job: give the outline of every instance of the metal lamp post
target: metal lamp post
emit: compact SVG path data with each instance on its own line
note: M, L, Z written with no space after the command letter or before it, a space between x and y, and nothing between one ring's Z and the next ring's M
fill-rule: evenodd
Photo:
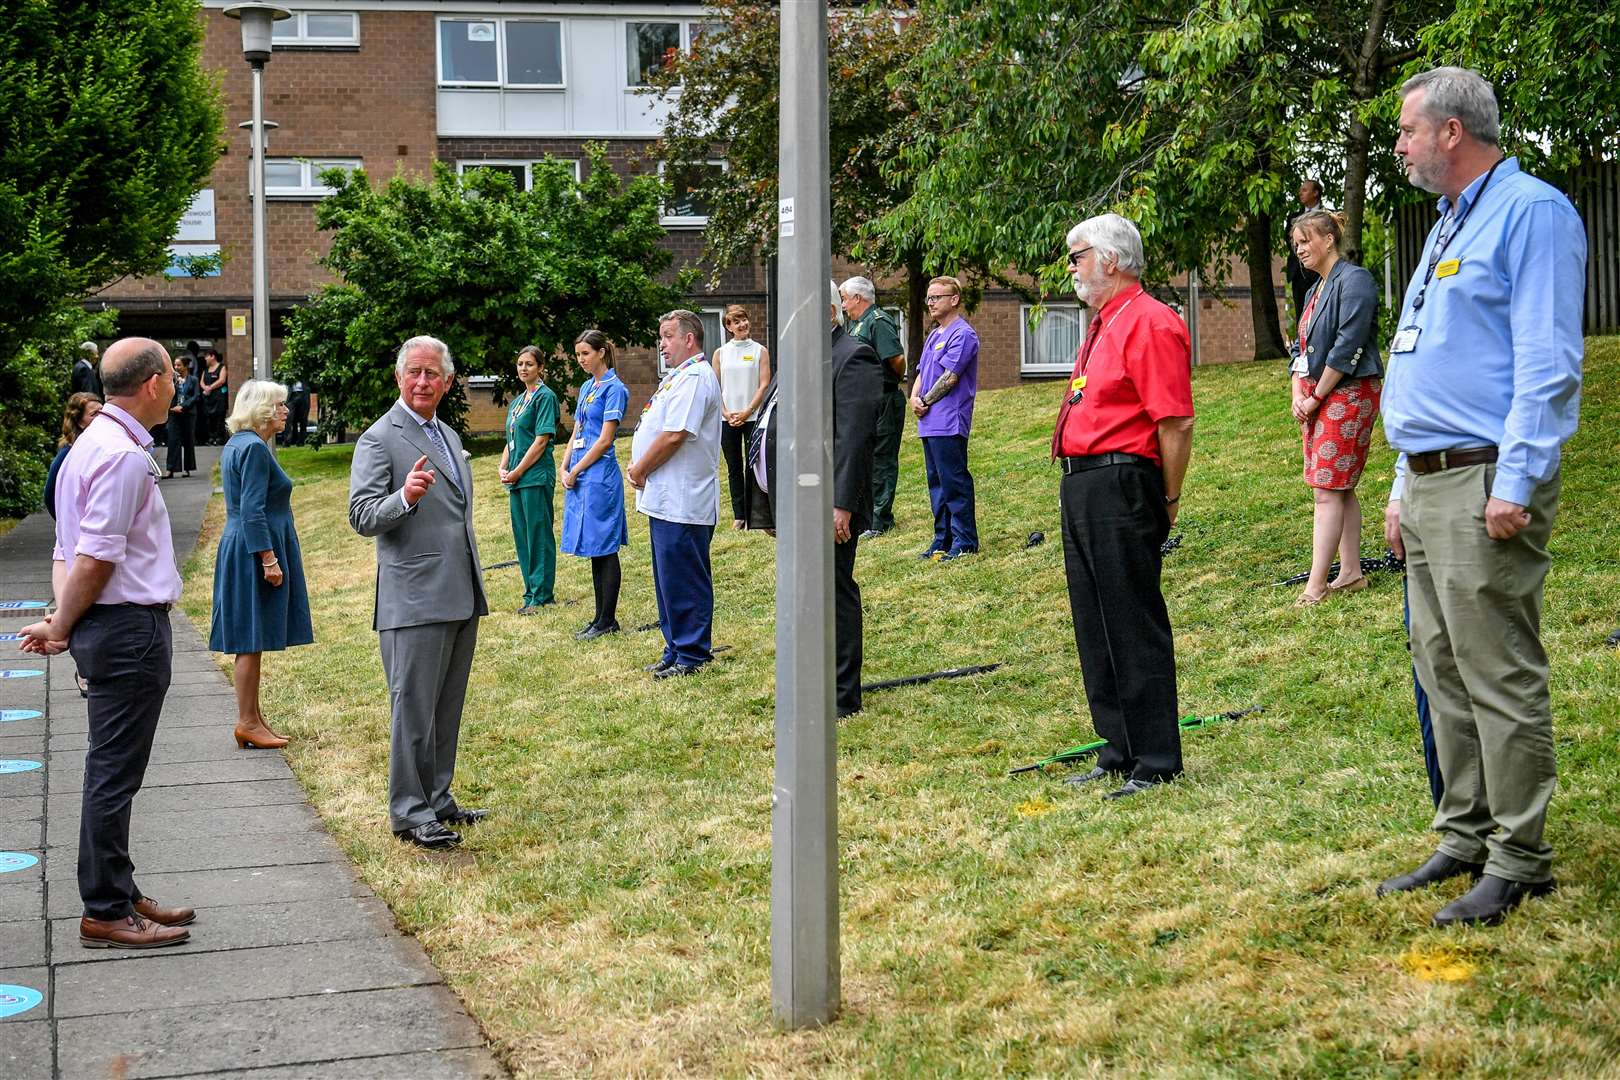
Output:
M263 117L263 70L272 53L273 23L291 17L291 11L273 4L254 2L237 4L224 9L224 15L240 21L244 56L251 68L252 97L253 275L253 370L255 378L266 379L270 376L270 338L266 236L265 149L266 138Z

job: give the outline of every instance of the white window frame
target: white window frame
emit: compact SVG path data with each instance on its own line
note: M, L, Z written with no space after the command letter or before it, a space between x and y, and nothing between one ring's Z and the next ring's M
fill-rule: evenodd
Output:
M1020 376L1066 376L1072 373L1075 357L1070 356L1060 362L1050 362L1043 364L1032 363L1030 359L1032 330L1029 323L1029 315L1036 305L1020 304ZM1083 313L1082 320L1083 327L1089 328L1089 310L1076 301L1050 301L1041 305L1048 313L1054 310L1071 311Z
M699 216L680 216L669 213L669 207L661 203L660 212L660 224L667 227L703 228L707 226L709 219L707 215ZM703 164L720 167L722 172L729 172L729 163L723 159L706 159ZM665 177L668 163L660 161L658 168L658 175L661 180Z
M291 19L283 21L277 25L293 24L297 26L296 35L291 37L277 37L272 40L273 48L340 47L358 47L360 43L360 19L358 11L293 11ZM321 15L347 15L352 19L353 35L343 38L310 36L307 31L307 16L312 14Z
M520 166L524 168L523 192L532 190L533 176L533 166L542 162L547 158L487 158L483 159L456 159L456 175L463 176L468 170L483 166ZM572 165L575 183L581 182L582 168L581 159L552 156L552 160L564 162Z
M301 185L297 188L273 187L267 184L266 195L267 200L304 201L314 201L328 198L335 190L318 182L318 173L329 167L345 167L352 171L363 167L363 159L327 156L313 157L298 156L294 157L266 157L266 163L298 163L301 167ZM254 183L253 170L249 167L249 196L253 194Z
M724 307L709 306L692 308L693 312L701 317L707 314L715 315L720 324L722 336L727 333L724 326ZM657 369L660 379L670 372L661 349L656 345L654 349L657 360ZM707 327L705 327L706 338L704 344L703 355L712 362L714 351L723 341L718 342L707 340Z
M649 83L630 83L628 26L650 23L678 24L679 28L680 51L684 55L691 54L694 27L716 25L718 21L712 18L694 19L676 16L664 17L648 14L643 16L623 19L620 28L620 39L626 46L625 62L621 69L625 91L632 93L646 92Z
M567 89L568 54L567 21L563 19L537 16L485 17L461 14L439 16L435 22L436 85L440 88L459 89L488 89L530 91L563 91ZM509 22L551 22L559 25L559 70L563 81L553 84L527 83L509 84L507 67L506 26ZM447 22L488 22L496 25L496 79L492 81L458 80L448 81L444 78L442 25Z

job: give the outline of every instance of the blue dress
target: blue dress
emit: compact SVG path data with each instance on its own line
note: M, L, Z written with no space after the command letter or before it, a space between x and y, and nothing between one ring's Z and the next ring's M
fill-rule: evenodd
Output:
M574 487L566 491L561 533L561 552L582 557L609 556L628 543L623 480L612 444L600 458L576 477ZM574 434L565 457L564 468L569 468L593 446L607 421L622 421L629 401L629 390L611 368L597 381L589 378L581 387L576 400Z
M304 573L290 505L293 485L262 438L250 430L233 434L221 452L220 471L226 506L226 520L219 544L216 562L209 648L216 652L238 654L280 650L314 641ZM272 586L264 580L257 551L273 550L284 574L280 586Z

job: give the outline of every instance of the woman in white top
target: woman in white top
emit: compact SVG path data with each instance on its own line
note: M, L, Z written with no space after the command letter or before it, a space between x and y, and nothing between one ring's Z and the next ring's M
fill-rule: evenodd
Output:
M748 311L742 305L731 304L724 311L721 322L733 338L714 350L711 361L721 386L722 430L721 446L726 465L733 516L733 529L746 529L750 502L760 494L746 466L747 449L771 378L769 351L749 336L751 321Z

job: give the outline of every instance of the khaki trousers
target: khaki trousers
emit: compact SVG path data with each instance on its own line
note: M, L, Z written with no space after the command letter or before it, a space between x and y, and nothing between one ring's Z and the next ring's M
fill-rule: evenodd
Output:
M1401 519L1410 594L1412 651L1422 685L1428 693L1444 790L1432 827L1441 834L1440 850L1460 860L1485 863L1489 873L1513 881L1536 883L1549 880L1552 851L1544 837L1545 816L1556 782L1547 661L1539 636L1544 581L1550 563L1547 546L1556 513L1561 480L1557 475L1534 490L1529 525L1507 541L1489 539L1483 515L1496 465L1477 465L1406 477Z

